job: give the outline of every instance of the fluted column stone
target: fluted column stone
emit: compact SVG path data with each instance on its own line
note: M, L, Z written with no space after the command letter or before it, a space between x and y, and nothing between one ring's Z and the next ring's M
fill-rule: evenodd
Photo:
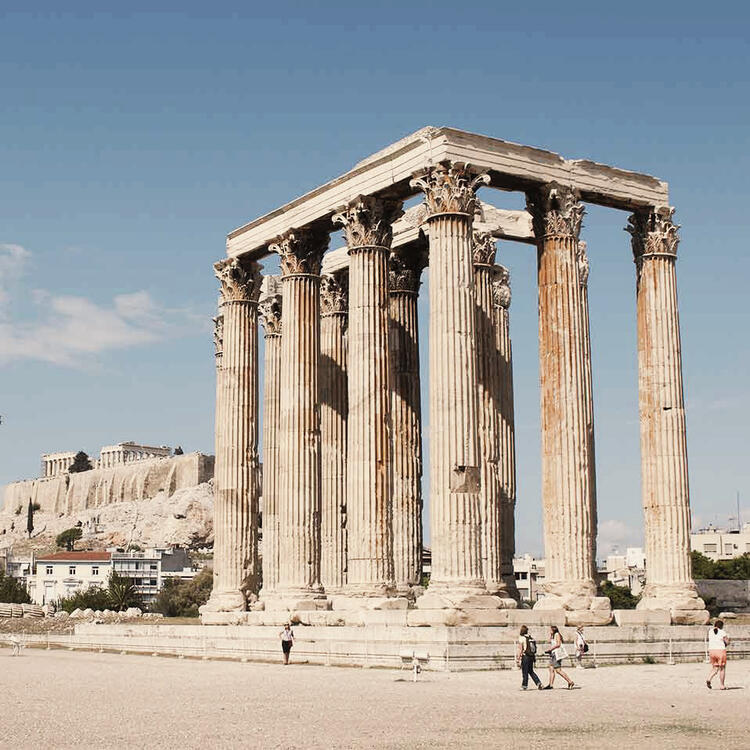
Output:
M393 544L394 576L397 590L404 592L420 584L422 572L422 503L421 480L422 476L421 403L419 361L418 302L421 273L427 263L427 246L408 251L392 252L390 258L389 282L390 302L389 340L390 354L392 440L393 448Z
M320 387L321 431L321 581L328 594L341 591L346 582L347 551L346 542L347 422L348 402L346 329L348 316L348 278L345 272L326 274L321 277L321 330Z
M577 256L580 290L581 314L583 330L583 355L585 402L585 423L589 453L588 463L589 471L589 496L591 520L593 532L590 539L592 560L596 561L598 516L596 477L593 389L590 326L588 292L588 283L590 267L587 251L587 245L585 241L578 241Z
M201 611L210 612L244 611L248 594L257 593L259 582L258 548L259 472L258 443L258 380L257 375L258 353L258 300L261 278L259 264L240 258L222 260L215 265L216 275L221 284L221 300L220 314L223 320L221 369L218 381L220 391L217 395L216 448L214 518L214 584L210 599Z
M478 430L476 350L476 299L474 287L472 228L476 202L475 187L490 180L487 175L476 175L467 165L454 162L441 162L415 178L411 184L424 191L429 235L430 349L430 468L432 571L428 592L417 600L417 606L426 609L471 607L481 604L488 607L498 606L499 600L487 594L481 566L480 522L481 458Z
M313 599L325 600L320 579L320 518L321 510L320 457L320 414L318 400L318 372L320 352L320 311L319 302L321 261L329 240L328 233L311 228L290 230L271 245L271 250L280 254L283 291L281 357L282 380L280 417L281 431L279 458L282 467L279 503L279 576L277 587L278 597L266 604L294 610L302 600L309 606Z
M495 265L493 269L492 291L493 295L495 344L498 370L496 400L498 411L498 444L499 454L498 469L500 486L501 568L502 585L500 591L501 596L520 601L520 594L516 585L513 563L515 545L516 464L512 349L509 322L509 309L511 301L510 273L504 266Z
M388 260L392 238L391 224L401 213L401 202L368 196L355 199L334 217L334 222L343 225L349 254L348 400L347 501L347 593L351 595L388 596L394 592L391 486L391 451L388 329L389 311L388 280Z
M577 613L595 607L606 622L610 617L607 600L596 596L595 565L592 539L595 535L591 511L589 435L586 424L587 402L586 377L584 363L584 323L581 311L581 296L577 253L580 229L584 210L575 191L568 187L552 183L537 188L527 195L527 208L532 216L538 251L539 318L542 444L542 487L545 539L545 596L534 605L538 609L563 608Z
M692 576L690 550L690 509L681 348L675 267L678 242L678 226L672 222L673 208L664 207L638 211L628 220L637 271L637 314L642 481L647 573L647 581L638 608L649 610L670 610L673 624L703 624L709 619L704 604L698 595Z
M263 511L262 515L263 551L262 563L263 581L261 596L276 591L279 578L279 507L282 467L279 459L280 443L280 418L282 373L281 364L281 346L282 286L279 276L267 276L264 294L260 302L260 315L264 330L265 353L264 360L263 439L263 468L262 485Z

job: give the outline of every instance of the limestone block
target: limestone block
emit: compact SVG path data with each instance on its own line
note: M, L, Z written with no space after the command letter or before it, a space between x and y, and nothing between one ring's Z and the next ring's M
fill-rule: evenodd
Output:
M308 611L329 610L331 607L331 602L324 596L316 597L312 596L308 597L293 597L273 596L265 600L265 607L266 611L278 611L297 612Z
M398 626L407 626L408 622L408 612L405 608L400 610L366 610L362 612L362 621L365 626L375 625Z
M735 619L737 618L737 614L733 612L722 612L718 615L720 619Z
M458 611L458 624L464 626L478 627L499 626L504 626L508 624L508 609L462 609Z
M612 614L611 610L599 610L584 609L580 610L565 610L565 624L571 626L591 626L608 625L612 620Z
M438 610L447 609L452 607L452 602L444 596L430 592L429 590L416 600L416 605L419 609L430 610Z
M125 614L126 617L140 617L142 614L142 610L137 607L131 607L126 609Z
M603 610L611 611L611 603L608 597L594 597L591 601L589 608L596 611Z
M512 610L507 610L508 624L511 625L563 625L565 622L565 611L559 608L544 610L537 609L529 610L520 609Z
M347 624L344 617L340 614L335 612L326 612L326 626L333 626L337 627L346 625Z
M671 616L669 610L613 610L613 614L615 621L618 626L641 625L669 625L671 621Z
M412 627L449 626L457 626L460 615L458 610L454 609L415 609L407 611L407 626Z
M261 601L257 601L249 604L249 610L254 612L261 611L265 610L265 602Z
M705 610L685 609L686 610L672 609L671 614L671 618L672 624L679 625L705 625L709 623L710 619L709 611Z
M377 597L375 598L368 598L364 600L365 608L369 610L406 610L408 607L408 599L401 597L393 597L383 598Z

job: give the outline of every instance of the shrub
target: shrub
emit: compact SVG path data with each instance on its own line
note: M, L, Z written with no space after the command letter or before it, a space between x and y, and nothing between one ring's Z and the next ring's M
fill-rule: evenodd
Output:
M77 609L83 610L89 608L95 610L102 610L111 608L108 591L97 586L90 586L92 587L75 592L69 596L60 598L56 603L56 607L70 613Z
M167 579L151 607L152 611L161 613L167 617L198 617L198 607L207 602L211 592L213 583L213 574L211 569L203 568L194 578L188 581L184 581L174 578Z
M141 600L131 579L117 574L113 570L109 576L107 593L111 608L120 611L124 610L130 607L136 607L141 605Z
M93 467L87 454L83 451L79 451L76 455L73 462L68 469L69 473L78 473L91 470Z
M31 603L31 598L26 588L19 579L7 575L0 569L0 602L7 603L14 603L18 604Z
M41 507L40 503L36 502L35 502L33 503L32 504L32 508L34 512L38 511L42 508Z
M605 596L609 598L613 609L635 609L640 597L632 594L629 588L622 586L618 586L609 581L603 581L600 586L600 595Z
M75 542L82 537L82 529L79 527L74 527L64 531L57 535L56 539L56 543L59 548L64 548L68 551L73 551Z

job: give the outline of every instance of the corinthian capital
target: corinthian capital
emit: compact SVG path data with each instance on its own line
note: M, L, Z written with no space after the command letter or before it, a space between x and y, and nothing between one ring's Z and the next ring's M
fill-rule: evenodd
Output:
M496 241L490 232L475 232L473 234L473 262L475 266L491 266L494 264L496 249Z
M328 247L330 238L328 232L312 227L305 227L301 229L292 229L279 237L269 246L270 252L279 253L282 277L297 275L320 275L322 257Z
M333 223L342 225L349 249L360 247L381 247L390 248L392 240L392 223L403 214L402 201L381 198L376 196L359 196L332 217Z
M508 269L500 264L493 267L493 278L492 282L493 302L496 307L507 310L510 306L511 300L510 273Z
M401 249L391 252L389 258L389 293L418 293L421 282L421 274L427 263L427 253L425 247L407 250Z
M215 274L221 285L221 294L223 302L247 301L257 302L259 297L261 281L261 271L258 262L239 257L222 260L214 264Z
M570 237L577 241L582 224L585 209L578 199L578 193L573 189L553 182L534 189L527 194L526 206L532 217L534 231L537 242L546 237Z
M648 256L665 256L676 257L679 240L679 225L674 224L672 220L675 208L667 206L663 207L639 209L629 217L626 229L631 235L631 241L634 256L637 262Z
M580 285L583 287L587 286L590 267L587 251L587 243L584 241L578 241L576 257L577 261Z
M213 336L215 351L215 356L218 358L222 356L223 352L223 337L224 319L223 315L220 314L213 318L214 326L214 332Z
M282 295L280 291L275 290L261 299L259 307L260 318L265 330L265 336L273 336L281 334L282 317Z
M325 316L337 314L346 314L348 311L348 276L340 273L338 274L323 274L321 277L320 300L320 312L321 316Z
M425 201L430 215L445 213L460 213L472 215L475 213L477 202L475 191L479 184L489 184L490 179L488 174L478 174L467 164L456 162L444 161L430 168L426 172L416 175L410 182L410 186L419 188L425 195Z

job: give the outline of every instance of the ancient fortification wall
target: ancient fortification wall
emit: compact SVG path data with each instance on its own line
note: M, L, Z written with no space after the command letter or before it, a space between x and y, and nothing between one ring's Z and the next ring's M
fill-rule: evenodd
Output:
M30 501L38 503L42 512L70 515L75 511L117 503L143 500L154 497L158 492L163 491L170 495L179 490L202 484L214 476L214 457L196 453L172 457L138 461L133 463L46 478L13 482L4 488L2 509L8 514L20 505L24 510Z

